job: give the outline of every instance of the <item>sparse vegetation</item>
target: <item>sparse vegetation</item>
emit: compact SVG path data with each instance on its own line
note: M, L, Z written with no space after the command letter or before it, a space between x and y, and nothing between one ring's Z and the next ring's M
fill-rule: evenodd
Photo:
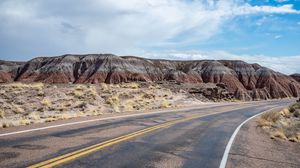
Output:
M51 108L51 104L50 100L46 99L43 99L41 102L42 105L49 108L50 106Z
M24 109L20 107L17 105L14 104L12 105L13 109L12 107L13 112L17 114L22 113L24 113Z
M160 106L162 108L166 108L171 107L171 103L168 101L164 99L163 99Z
M0 119L5 118L5 112L4 111L0 109Z
M66 119L81 116L101 115L105 113L126 112L144 110L149 110L161 108L167 108L182 104L182 106L186 104L182 99L186 100L195 101L190 99L183 93L174 94L169 90L158 85L151 86L147 85L142 85L138 83L108 84L102 83L98 85L82 85L84 84L76 85L68 84L58 85L54 85L39 83L23 84L25 83L12 83L8 84L0 84L1 105L0 114L0 127L7 127L37 123L49 122L57 120Z
M268 112L262 115L257 121L259 126L263 128L268 132L270 133L271 138L279 138L284 140L288 140L292 142L300 142L300 115L299 117L298 112L300 109L300 104L299 102L292 105L288 108L285 108L280 111L274 111Z

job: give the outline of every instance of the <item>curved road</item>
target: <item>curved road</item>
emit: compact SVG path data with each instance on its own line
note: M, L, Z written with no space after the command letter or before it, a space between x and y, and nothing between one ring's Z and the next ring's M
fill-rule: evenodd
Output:
M274 101L267 101L243 103L225 103L218 105L206 105L160 113L155 113L144 115L124 117L104 120L94 121L29 132L7 135L5 133L38 127L43 127L48 125L35 125L27 127L23 127L6 129L0 129L0 167L25 167L29 166L36 167L101 167L105 168L126 167L130 168L153 167L181 167L194 168L204 167L215 168L219 167L227 142L238 125L248 118L254 115L273 108L287 106L293 100L278 100ZM50 125L65 122L71 122L72 120L50 123ZM83 118L80 120L87 120Z

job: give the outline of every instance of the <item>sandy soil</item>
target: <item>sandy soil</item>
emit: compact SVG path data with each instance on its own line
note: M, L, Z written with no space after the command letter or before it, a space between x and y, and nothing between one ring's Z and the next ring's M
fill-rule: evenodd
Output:
M232 146L228 160L227 168L286 168L296 168L300 167L300 147L299 143L283 140L276 138L271 140L269 133L265 130L258 126L257 119L253 119L242 127L237 136L233 146Z
M136 83L127 83L115 85L99 84L101 85L77 85L73 84L67 85L53 85L38 83L29 84L15 83L9 84L0 84L0 128L38 123L49 122L62 119L67 119L76 117L102 115L104 114L128 112L133 111L139 111L189 106L202 103L198 99L191 97L183 91L174 92L169 89L158 86L160 85L152 84L143 85Z

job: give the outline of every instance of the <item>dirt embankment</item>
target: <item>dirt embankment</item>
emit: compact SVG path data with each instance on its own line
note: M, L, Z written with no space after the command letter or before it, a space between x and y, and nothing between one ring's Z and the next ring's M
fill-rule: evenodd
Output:
M259 167L274 168L296 168L300 167L300 124L299 115L298 117L299 104L295 104L289 108L286 108L282 110L277 110L268 112L257 118L252 120L244 125L239 132L236 138L229 155L227 166L227 168L255 168Z

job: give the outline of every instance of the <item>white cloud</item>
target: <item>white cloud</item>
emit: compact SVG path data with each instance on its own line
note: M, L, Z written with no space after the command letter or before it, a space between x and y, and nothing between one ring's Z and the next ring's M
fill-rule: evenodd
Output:
M144 53L145 56L149 58L165 59L184 60L242 60L249 63L257 63L261 65L272 69L279 72L287 74L299 73L300 71L299 63L300 61L300 55L298 56L288 56L276 57L261 55L238 55L226 52L227 51L212 51L208 52L202 51L178 51L174 50L172 51L168 51L156 53Z
M274 0L280 3L287 2L290 0Z
M272 6L252 6L244 2L233 0L220 1L204 0L191 1L173 0L149 0L145 1L137 0L82 0L72 1L46 0L40 1L30 0L26 1L12 0L2 0L0 3L0 20L1 22L0 33L2 48L1 55L51 55L67 53L80 53L103 52L122 54L136 53L145 48L171 46L184 43L188 44L209 39L220 32L223 25L232 18L245 15L264 14L279 14L290 13L299 14L299 11L295 10L292 5Z
M274 35L274 39L279 39L283 36L279 35L276 35L275 37Z

